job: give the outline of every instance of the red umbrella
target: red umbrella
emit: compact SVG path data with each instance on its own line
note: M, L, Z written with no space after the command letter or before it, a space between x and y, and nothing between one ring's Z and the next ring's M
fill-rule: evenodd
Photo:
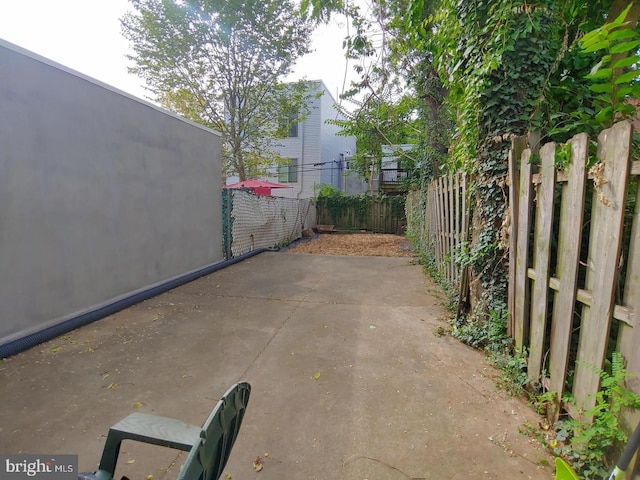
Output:
M226 188L245 188L252 189L255 194L260 195L271 195L271 189L280 188L293 188L292 186L270 182L262 180L254 179L247 179L249 180L242 181L226 186Z

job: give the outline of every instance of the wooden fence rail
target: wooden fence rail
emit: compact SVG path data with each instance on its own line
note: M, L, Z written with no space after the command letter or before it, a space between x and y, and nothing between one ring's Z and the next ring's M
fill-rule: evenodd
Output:
M640 309L640 191L638 184L640 162L631 162L632 124L623 121L598 135L597 164L587 172L589 137L585 134L576 135L570 142L570 157L563 171L556 167L556 144L548 143L540 149L538 167L531 162L532 152L516 146L510 156L510 185L511 211L510 288L511 331L517 347L528 347L528 376L534 379L542 378L544 384L560 398L571 384L574 398L581 412L593 407L600 382L599 372L604 366L608 350L616 349L621 352L633 377L629 381L629 386L640 393L640 327L638 320ZM628 205L636 205L631 212Z

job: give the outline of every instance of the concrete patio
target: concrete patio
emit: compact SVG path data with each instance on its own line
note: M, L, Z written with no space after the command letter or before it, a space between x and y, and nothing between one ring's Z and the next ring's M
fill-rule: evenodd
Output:
M442 293L409 258L359 257L263 253L0 362L0 451L4 453L78 453L81 472L96 468L109 426L134 411L165 415L200 425L227 388L239 379L252 383L252 393L244 423L225 472L234 480L356 480L552 478L552 468L539 466L550 459L535 442L517 432L520 424L539 421L537 416L522 400L510 398L494 386L495 370L487 364L482 353L469 348L450 337L436 335L440 327L446 327ZM117 474L134 480L175 478L185 456L173 450L124 442ZM263 470L256 473L252 462L262 456Z

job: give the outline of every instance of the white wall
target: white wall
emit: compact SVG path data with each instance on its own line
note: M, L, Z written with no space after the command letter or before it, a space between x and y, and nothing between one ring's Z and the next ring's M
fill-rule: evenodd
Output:
M342 137L335 134L341 129L334 125L327 124L326 120L336 118L337 112L334 107L335 101L322 82L314 81L315 89L324 93L321 97L313 100L308 118L299 124L298 137L286 138L279 141L283 146L277 149L283 157L298 158L298 182L289 184L295 188L273 190L271 195L292 198L309 198L316 195L315 187L321 183L330 184L342 189L344 187L343 170L340 154L348 152L355 153L355 137ZM277 175L264 178L278 183Z

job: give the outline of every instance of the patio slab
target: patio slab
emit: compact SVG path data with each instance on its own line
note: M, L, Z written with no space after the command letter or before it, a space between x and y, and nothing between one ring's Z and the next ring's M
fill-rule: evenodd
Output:
M440 291L409 258L347 257L267 252L219 271L3 361L0 366L0 453L78 454L82 472L96 468L109 426L134 411L164 415L201 425L219 398L234 381L248 380L253 388L246 416L226 471L233 479L283 480L287 479L356 480L552 478L552 468L539 466L550 459L536 443L518 433L519 425L540 420L522 400L510 398L494 386L495 370L486 363L482 353L466 347L451 337L435 335L446 313ZM174 479L186 455L168 449L124 442L117 475L136 479ZM262 456L263 470L256 473L252 461Z

